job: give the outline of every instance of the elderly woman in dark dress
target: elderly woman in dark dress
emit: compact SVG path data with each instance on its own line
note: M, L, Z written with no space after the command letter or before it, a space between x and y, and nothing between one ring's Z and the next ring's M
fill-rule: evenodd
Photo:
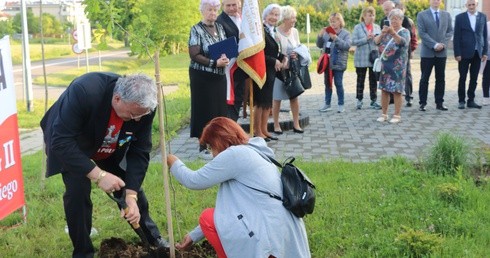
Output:
M190 137L196 137L200 138L204 126L211 120L216 117L227 116L225 67L230 61L224 54L217 60L210 59L208 51L208 47L213 44L226 39L225 32L221 24L215 22L220 8L220 0L201 0L200 9L202 16L201 21L191 28L188 46L191 60L189 70L191 97L191 108ZM207 151L205 146L200 146L199 151Z
M276 40L275 27L280 17L281 7L277 4L270 4L264 9L263 14L265 46L264 50L266 67L266 81L261 90L254 82L253 92L254 96L254 110L255 114L254 119L254 132L255 136L261 137L268 141L273 140L277 140L278 138L272 136L268 131L268 120L272 105L272 97L274 81L276 76L276 72L281 70L285 65L287 59L280 51L280 47Z

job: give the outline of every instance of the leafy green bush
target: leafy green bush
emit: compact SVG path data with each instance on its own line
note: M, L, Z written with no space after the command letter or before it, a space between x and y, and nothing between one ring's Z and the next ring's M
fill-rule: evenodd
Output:
M459 185L452 183L444 183L437 186L438 194L440 198L448 203L454 204L456 205L460 205L463 201L464 200L463 191Z
M443 241L443 239L437 234L426 233L426 232L419 230L415 230L406 226L402 226L402 232L396 237L395 242L400 249L403 255L407 255L411 257L420 257L424 256L429 255L435 250L439 249Z
M474 153L465 139L459 136L454 135L448 132L443 132L438 135L435 143L429 150L426 158L424 162L425 166L428 171L437 175L447 176L455 176L459 167L464 171L466 170L471 163L470 159L474 157L473 153Z

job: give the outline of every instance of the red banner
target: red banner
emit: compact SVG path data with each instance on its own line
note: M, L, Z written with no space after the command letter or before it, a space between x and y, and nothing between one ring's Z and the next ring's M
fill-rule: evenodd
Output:
M14 211L25 205L24 188L22 173L21 159L17 117L15 90L13 79L10 45L8 35L0 40L0 103L2 103L2 108L0 108L0 141L0 220L4 218Z
M264 84L266 79L266 71L264 50L265 42L263 32L263 24L260 17L259 5L257 0L243 0L242 17L240 38L239 45L239 55L237 59L237 63L240 68L248 74L250 78L254 80L261 89Z

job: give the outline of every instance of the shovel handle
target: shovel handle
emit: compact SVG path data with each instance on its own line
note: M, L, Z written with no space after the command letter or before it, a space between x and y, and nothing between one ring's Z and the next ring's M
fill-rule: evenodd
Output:
M140 226L139 223L131 223L131 225L133 229L137 229L141 227ZM127 215L129 211L129 207L125 207L124 210L125 215Z

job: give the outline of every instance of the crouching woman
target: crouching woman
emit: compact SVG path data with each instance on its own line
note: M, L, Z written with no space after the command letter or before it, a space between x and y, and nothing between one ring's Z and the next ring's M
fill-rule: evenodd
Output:
M295 216L283 206L282 202L252 188L269 192L275 195L282 196L282 186L279 172L276 166L267 159L265 155L273 157L274 153L266 144L263 138L258 137L250 138L236 122L228 118L218 117L210 121L204 129L199 144L207 145L214 158L200 169L193 171L175 156L169 154L167 160L170 171L181 184L190 189L201 190L209 188L215 185L219 185L215 207L206 209L202 213L199 219L199 226L186 235L182 241L175 246L179 249L184 249L205 237L215 249L219 258L230 257L311 257L304 223L302 219Z

